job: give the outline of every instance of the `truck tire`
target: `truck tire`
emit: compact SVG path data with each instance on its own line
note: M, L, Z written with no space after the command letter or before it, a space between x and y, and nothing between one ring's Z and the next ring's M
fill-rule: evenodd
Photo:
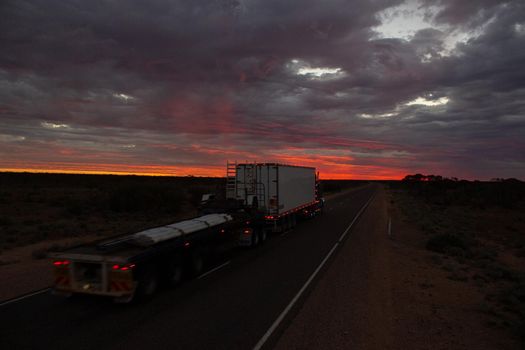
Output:
M266 242L267 238L267 233L266 229L263 228L258 231L259 239L260 244L264 244Z
M250 246L252 248L256 248L259 244L260 239L259 234L259 230L255 231L255 229L252 233L251 237L251 241Z
M138 279L137 293L139 298L147 299L153 296L157 290L158 286L158 274L155 266L151 265L145 267L141 272Z
M177 286L181 284L183 280L183 266L180 258L173 258L168 264L168 266L166 270L166 277L165 275L166 282L168 286L173 287Z
M204 269L204 258L202 253L199 249L195 249L191 254L189 260L189 265L190 273L191 277L197 277L202 274L202 273Z
M283 218L283 232L287 232L293 229L293 224L292 215L288 215Z

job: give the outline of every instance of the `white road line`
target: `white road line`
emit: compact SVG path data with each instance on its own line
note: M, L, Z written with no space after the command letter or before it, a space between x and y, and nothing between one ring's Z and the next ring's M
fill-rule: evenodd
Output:
M329 258L335 250L339 244L337 241L330 251L307 281L284 310L274 322L272 325L254 347L253 350L258 350L262 348L262 347L287 314L296 302L300 297L304 291L315 277L319 271L324 265Z
M356 215L350 224L342 234L338 242L342 242L342 241L353 225L372 200L374 198L375 194L375 192L370 198L363 206Z
M228 261L214 268L213 269L206 272L197 277L197 279L199 279L203 278L208 275L228 265L232 261Z
M375 195L375 192L370 198L363 206L343 233L339 239L321 262L302 287L274 322L253 348L253 350L260 350L291 309L307 288L342 241L357 219L362 213L369 204Z
M52 288L46 288L41 290L40 290L12 299L0 303L0 307L23 300L24 299L31 297L35 295L41 294L46 292L50 290Z

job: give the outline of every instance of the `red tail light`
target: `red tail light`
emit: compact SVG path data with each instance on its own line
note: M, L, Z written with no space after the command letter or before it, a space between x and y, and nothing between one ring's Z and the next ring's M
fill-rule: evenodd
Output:
M127 271L133 269L135 266L135 264L131 264L121 265L116 264L112 266L113 271L114 270Z
M63 260L61 261L54 261L53 264L55 266L62 266L67 267L70 263L71 262L67 260Z
M133 269L135 266L135 264L129 264L127 265L123 266L119 269L122 271L125 271Z

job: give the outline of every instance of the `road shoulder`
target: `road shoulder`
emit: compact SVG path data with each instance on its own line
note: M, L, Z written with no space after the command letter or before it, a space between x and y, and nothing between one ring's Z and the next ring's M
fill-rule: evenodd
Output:
M306 298L286 329L282 330L276 344L276 349L502 349L518 349L519 345L503 330L486 326L488 318L479 310L483 295L473 288L448 278L446 273L432 262L432 253L422 249L418 241L419 232L401 219L400 213L392 206L389 193L381 188L355 227L350 231L346 240ZM392 220L392 236L388 235L389 220Z

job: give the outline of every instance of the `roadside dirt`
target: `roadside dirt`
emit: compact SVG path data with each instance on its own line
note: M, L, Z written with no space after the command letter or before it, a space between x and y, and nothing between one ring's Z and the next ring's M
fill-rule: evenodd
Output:
M397 209L391 206L390 196L385 189L381 189L306 299L303 305L275 345L279 349L521 349L520 344L508 329L490 327L491 318L480 309L484 295L475 286L447 278L447 272L432 262L436 258L433 253L422 249L422 236L415 226L403 221ZM392 236L388 236L388 223L390 218L392 223L391 230Z
M33 244L26 246L12 249L0 254L0 302L10 299L38 290L49 287L52 281L52 272L50 260L45 258L37 259L34 258L35 251L39 254L44 254L49 247L58 246L63 247L75 245L95 240L100 238L100 236L85 236L81 238L69 238Z

